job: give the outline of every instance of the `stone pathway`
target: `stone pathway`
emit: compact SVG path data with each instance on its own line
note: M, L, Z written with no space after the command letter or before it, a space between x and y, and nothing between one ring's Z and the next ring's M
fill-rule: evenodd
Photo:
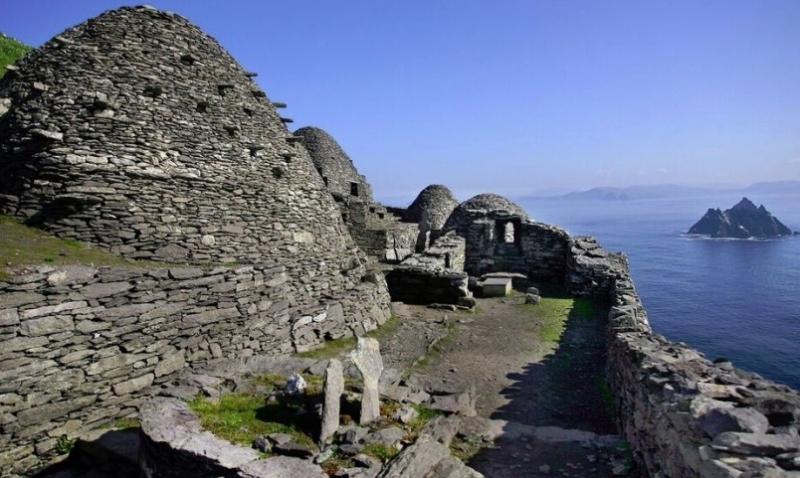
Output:
M605 321L601 310L586 318L572 314L558 344L543 342L540 335L542 322L535 307L523 306L521 296L499 299L479 299L478 313L448 313L448 319L457 323L453 336L442 341L426 366L415 371L415 378L428 390L459 390L474 384L477 394L476 409L479 416L489 419L489 430L478 431L491 436L493 443L472 457L467 463L490 478L571 476L580 477L631 476L625 443L618 437L603 395L605 356ZM418 321L431 322L444 313L420 307L406 306Z

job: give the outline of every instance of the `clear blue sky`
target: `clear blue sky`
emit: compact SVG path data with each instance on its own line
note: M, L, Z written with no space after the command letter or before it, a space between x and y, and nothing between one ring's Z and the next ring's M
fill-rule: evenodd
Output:
M460 197L489 190L512 195L542 190L657 183L746 183L763 180L800 179L800 1L555 1L227 1L151 1L156 7L181 13L216 37L247 69L259 72L258 80L273 100L288 102L287 115L295 119L295 126L319 125L336 137L370 181L379 197L409 197L431 182L449 184ZM68 27L124 2L0 0L0 30L29 44L39 45Z

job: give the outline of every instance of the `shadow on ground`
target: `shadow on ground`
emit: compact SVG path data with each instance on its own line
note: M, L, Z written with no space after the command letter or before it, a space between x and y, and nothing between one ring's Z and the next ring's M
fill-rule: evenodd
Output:
M565 476L631 476L627 452L614 435L617 431L613 418L613 402L605 379L606 353L606 307L597 305L589 311L584 307L574 307L567 319L564 330L553 352L539 362L528 364L522 373L511 373L506 376L515 382L500 392L510 401L492 414L490 419L506 421L502 434L490 448L482 449L467 463L490 478Z

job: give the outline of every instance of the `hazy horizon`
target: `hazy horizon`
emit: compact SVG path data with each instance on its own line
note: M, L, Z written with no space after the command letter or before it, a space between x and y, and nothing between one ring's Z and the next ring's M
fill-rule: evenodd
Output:
M511 196L547 191L577 191L602 186L618 187L653 184L748 184L761 181L800 179L800 59L800 2L778 0L763 2L732 1L649 3L618 1L604 3L508 1L489 7L483 2L409 2L385 4L364 1L343 3L305 2L301 10L294 3L242 1L223 7L211 2L154 1L155 7L180 13L215 37L246 69L259 72L258 81L273 101L287 101L286 115L296 120L292 128L315 124L327 130L340 142L380 197L409 197L431 182L447 184L460 198L488 190ZM5 0L0 31L36 47L71 26L126 2L97 0L76 2Z

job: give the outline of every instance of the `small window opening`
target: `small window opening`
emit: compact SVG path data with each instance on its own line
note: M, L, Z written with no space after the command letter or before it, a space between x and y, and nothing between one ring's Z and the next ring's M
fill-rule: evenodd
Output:
M327 177L324 177L322 178L325 186L327 187L329 185L329 181Z
M379 213L378 215L379 219L384 219L385 216L384 213Z
M196 107L196 111L200 113L206 113L208 109L209 103L205 101L201 101L199 102L198 102Z
M503 235L503 242L508 243L515 243L515 228L513 222L508 222L504 224Z
M180 59L181 63L185 65L190 66L194 64L196 60L191 54L185 54L180 57Z
M359 195L359 187L358 183L354 182L350 182L350 192L351 196L358 197Z
M370 207L369 210L370 213L375 213L376 211L375 207Z
M219 84L218 87L218 94L223 97L226 96L229 91L233 90L234 86L231 84Z
M445 268L449 269L449 268L453 267L451 265L451 257L450 253L446 253L444 259L445 264Z

